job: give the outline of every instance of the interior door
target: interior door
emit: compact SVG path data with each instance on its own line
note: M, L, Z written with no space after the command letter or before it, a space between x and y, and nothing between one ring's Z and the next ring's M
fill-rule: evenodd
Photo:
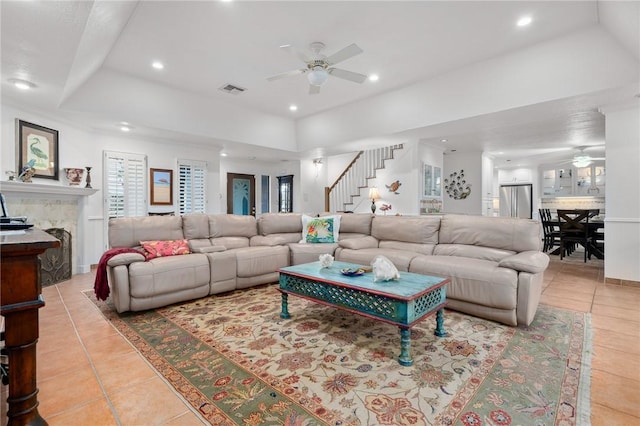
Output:
M255 206L255 176L253 175L231 173L227 173L227 214L250 215L255 216L256 211Z

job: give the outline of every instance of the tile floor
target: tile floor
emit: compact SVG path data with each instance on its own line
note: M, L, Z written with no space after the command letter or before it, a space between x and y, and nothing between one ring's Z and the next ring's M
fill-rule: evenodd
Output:
M193 425L203 423L197 414L166 384L134 349L103 317L93 304L80 292L93 286L93 273L75 275L71 280L42 289L47 304L40 312L40 339L38 345L38 363L39 411L50 425ZM592 363L591 400L592 425L640 425L640 288L604 285L602 261L593 260L584 265L578 252L561 262L554 255L546 274L541 303L591 313L594 333L594 355ZM2 425L6 424L6 404L2 403ZM6 401L6 387L2 387L2 401Z

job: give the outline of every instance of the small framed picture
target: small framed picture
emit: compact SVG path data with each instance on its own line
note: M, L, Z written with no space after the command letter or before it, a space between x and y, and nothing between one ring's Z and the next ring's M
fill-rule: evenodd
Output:
M173 170L169 169L158 169L150 168L150 205L173 205Z
M58 145L58 131L21 120L16 119L17 131L17 175L21 172L25 166L31 163L36 172L32 177L48 179L59 180L59 171L58 167L59 161L58 154L59 150Z

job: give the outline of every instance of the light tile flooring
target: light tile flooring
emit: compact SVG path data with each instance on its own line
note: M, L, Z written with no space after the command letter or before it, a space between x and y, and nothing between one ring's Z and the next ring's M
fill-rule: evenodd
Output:
M133 348L103 317L93 304L80 292L93 287L93 273L74 276L71 280L42 289L47 304L40 312L40 339L38 345L38 363L39 411L50 425L193 425L202 423L198 416L155 372ZM584 265L578 252L561 262L554 256L546 275L541 303L591 313L594 333L594 355L592 363L591 400L592 425L640 425L640 288L604 285L602 261L591 260ZM6 424L6 408L3 402L2 425ZM2 388L2 401L6 401L6 387Z

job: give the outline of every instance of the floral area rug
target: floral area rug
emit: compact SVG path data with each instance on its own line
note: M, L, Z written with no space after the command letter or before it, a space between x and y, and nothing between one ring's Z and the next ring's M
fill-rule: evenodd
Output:
M96 302L108 319L206 420L215 425L518 425L589 424L590 324L588 315L541 305L532 326L515 328L447 310L445 314L446 338L434 337L435 317L430 317L413 328L411 344L414 366L399 366L400 336L397 327L295 297L289 296L290 320L279 318L281 297L276 284L251 288L139 313L117 314L108 304Z

